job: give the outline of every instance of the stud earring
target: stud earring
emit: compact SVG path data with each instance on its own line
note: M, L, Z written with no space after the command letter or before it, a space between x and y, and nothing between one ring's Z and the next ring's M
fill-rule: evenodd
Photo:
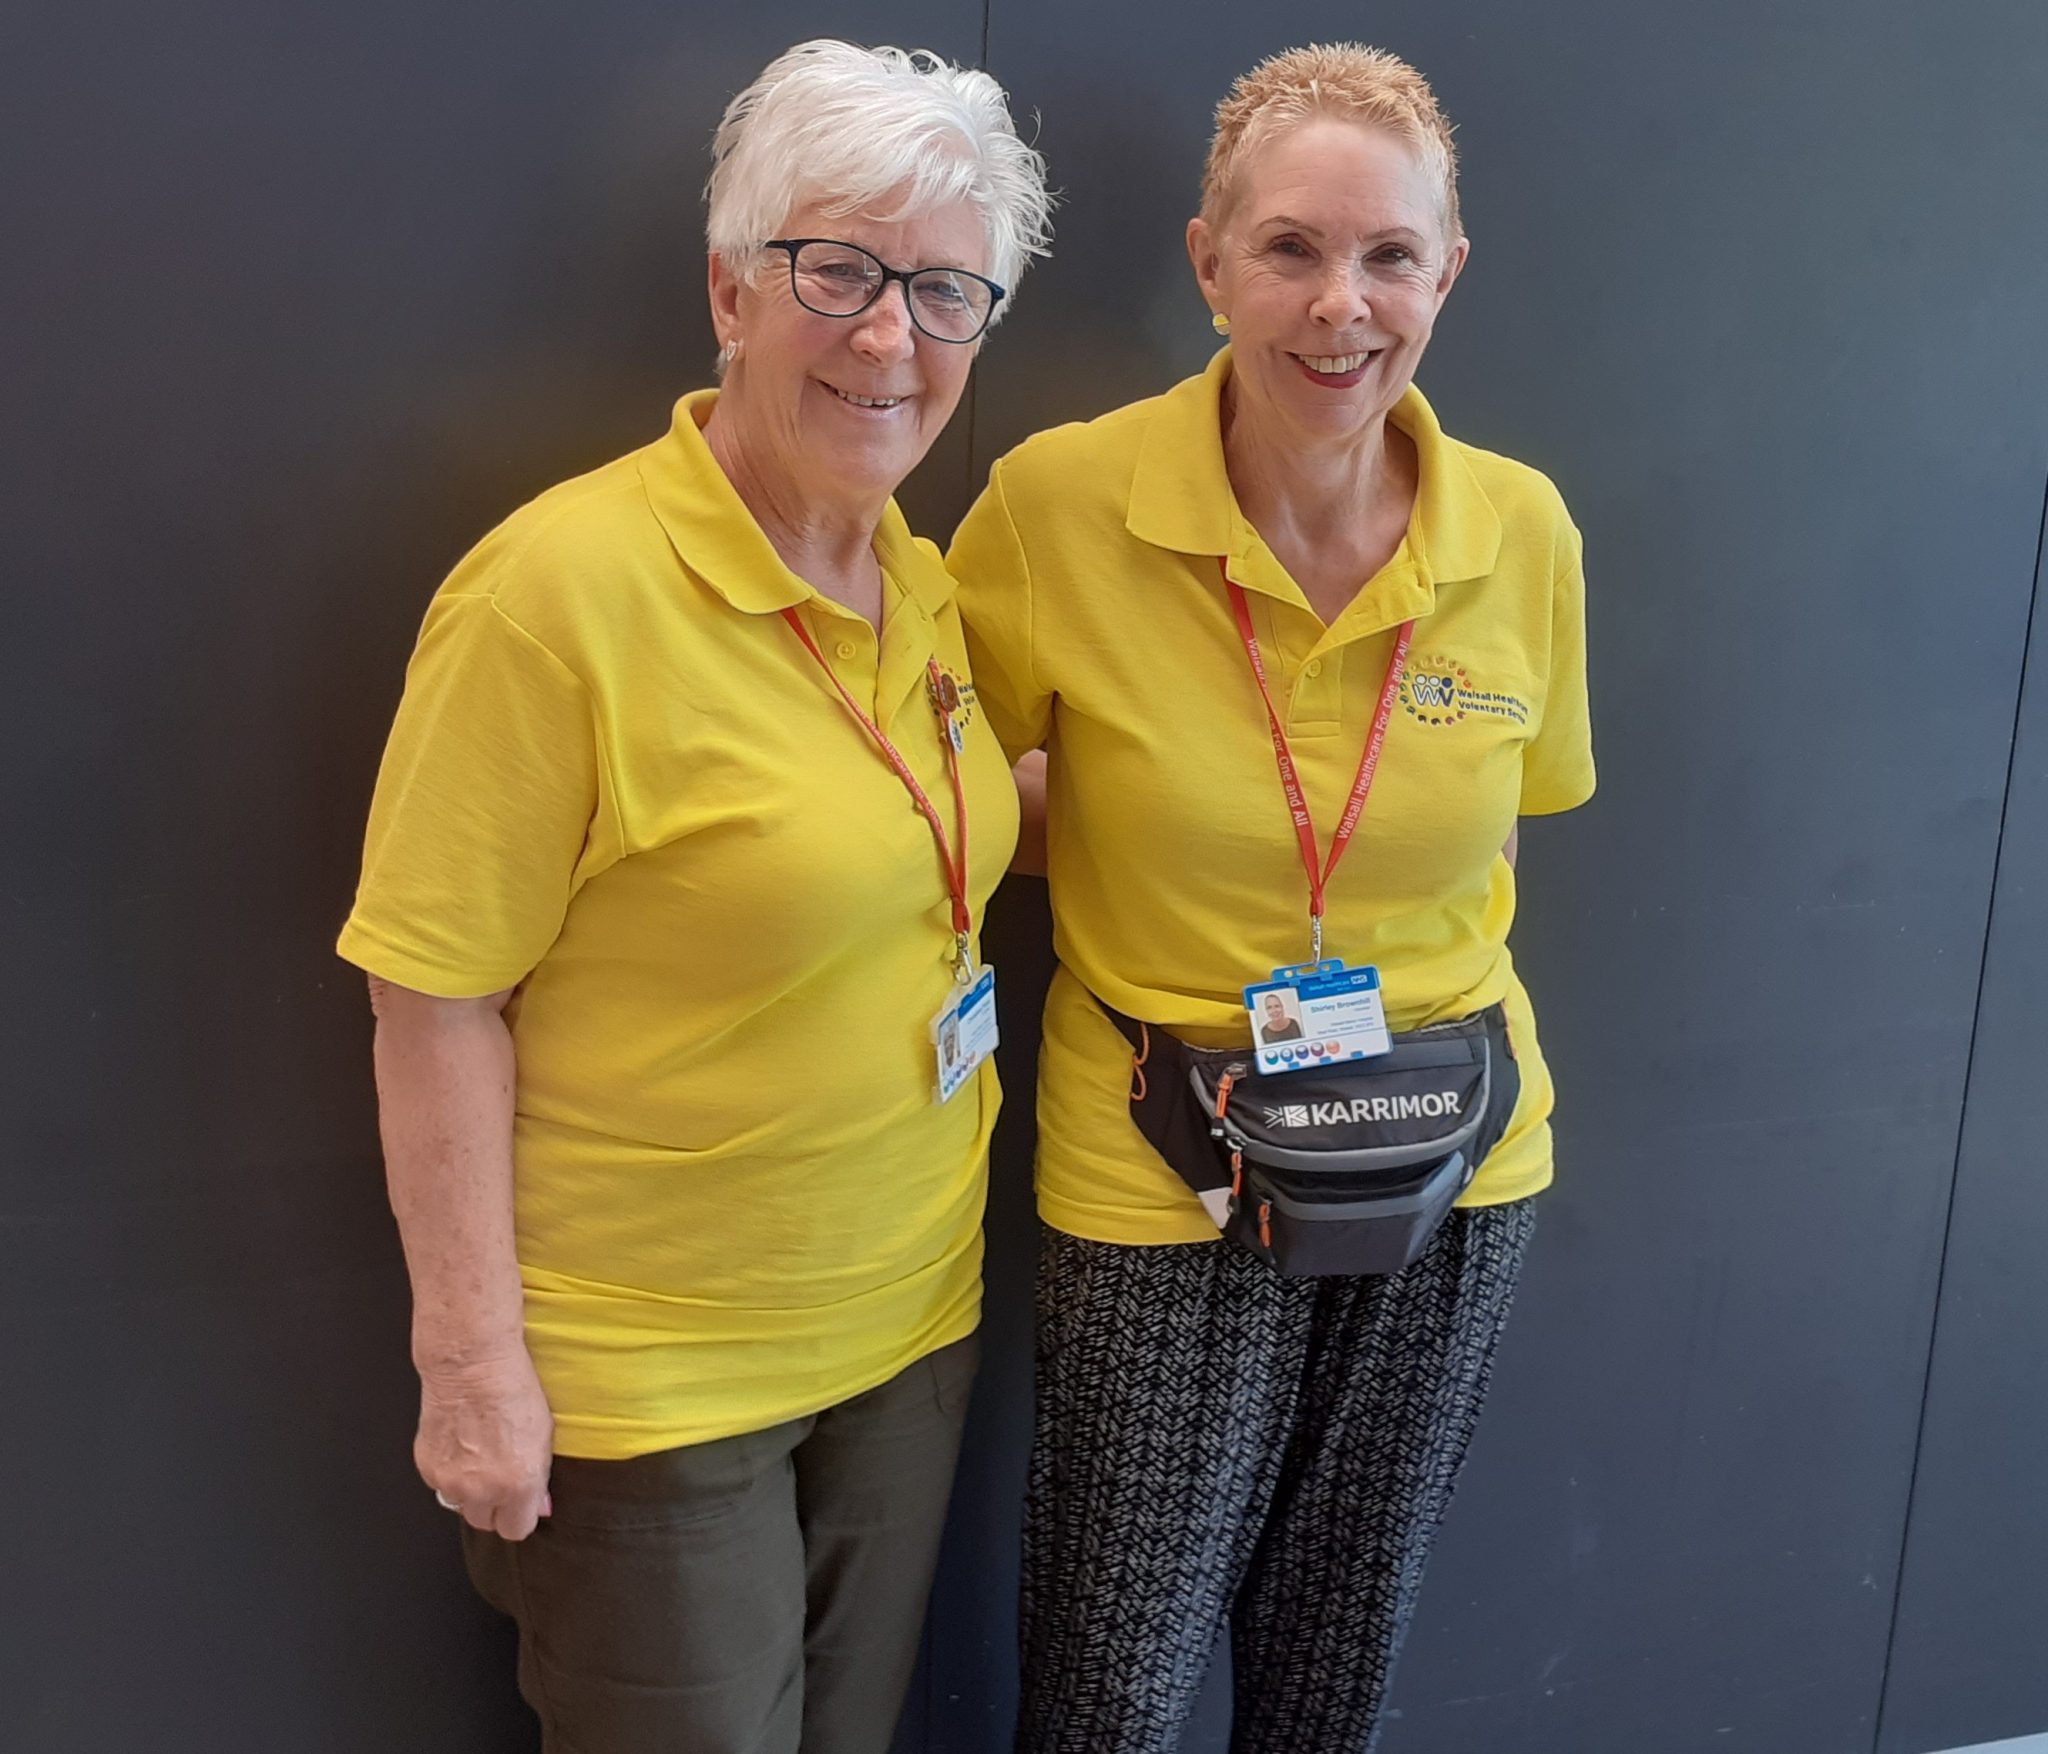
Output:
M1212 315L1212 327L1220 335L1229 335L1231 327L1230 320L1227 315L1219 311Z
M736 360L740 352L740 342L735 338L727 341L721 350L720 359L722 365L728 367Z

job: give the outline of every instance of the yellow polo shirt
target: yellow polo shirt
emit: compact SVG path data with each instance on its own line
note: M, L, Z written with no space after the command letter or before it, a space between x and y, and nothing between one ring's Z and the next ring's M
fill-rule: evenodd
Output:
M987 1143L999 1099L993 1065L940 1108L930 1024L952 988L950 903L929 827L779 611L797 605L835 672L896 743L950 828L954 814L926 662L967 678L953 587L935 548L912 537L892 502L875 539L886 582L881 634L785 568L712 457L700 433L716 393L685 396L666 437L532 501L459 564L430 607L377 785L358 897L338 948L361 968L427 994L470 997L520 985L507 1014L516 1045L515 1213L528 1342L552 1406L561 1454L616 1459L767 1427L857 1395L977 1326ZM971 697L964 754L975 920L1014 849L1017 802L1004 755Z
M1417 618L1409 668L1365 815L1327 894L1325 954L1380 966L1390 1026L1402 1031L1504 1002L1524 1082L1512 1125L1465 1196L1467 1205L1512 1201L1550 1181L1552 1087L1507 946L1516 883L1502 850L1518 817L1579 805L1595 786L1586 697L1579 538L1553 486L1535 470L1447 438L1420 392L1410 390L1391 417L1419 449L1420 491L1404 545L1328 628L1236 505L1224 464L1218 402L1231 365L1226 348L1205 372L1159 397L1036 436L999 461L950 550L982 705L1011 756L1042 745L1048 754L1048 858L1058 967L1046 1007L1038 1108L1039 1210L1051 1226L1090 1239L1129 1244L1192 1242L1217 1234L1198 1201L1136 1131L1128 1112L1130 1049L1088 994L1205 1046L1249 1043L1241 988L1308 956L1308 887L1265 716L1217 563L1244 589L1325 858L1360 760L1400 623Z

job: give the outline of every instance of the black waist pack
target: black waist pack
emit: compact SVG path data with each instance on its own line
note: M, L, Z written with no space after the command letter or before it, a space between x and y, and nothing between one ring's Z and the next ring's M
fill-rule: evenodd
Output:
M1506 1128L1520 1094L1520 1076L1499 1004L1470 1017L1394 1036L1391 1052L1361 1063L1275 1075L1257 1073L1250 1049L1203 1049L1102 1005L1133 1048L1131 1114L1142 1135L1198 1194L1229 1193L1223 1233L1286 1276L1396 1273L1418 1257Z

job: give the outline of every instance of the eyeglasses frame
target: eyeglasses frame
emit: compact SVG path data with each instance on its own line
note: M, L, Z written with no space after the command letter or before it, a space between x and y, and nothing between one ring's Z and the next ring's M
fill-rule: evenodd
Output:
M948 345L971 345L985 335L1002 301L1008 296L1008 289L984 275L963 269L933 266L909 270L894 269L864 247L839 239L820 237L766 239L761 248L784 251L788 254L791 292L804 309L818 315L841 319L853 319L874 307L892 282L902 282L906 312L918 332L937 342ZM844 312L820 311L806 302L796 287L797 257L801 249L817 243L855 252L875 263L882 276L869 298L855 310ZM919 319L911 294L914 278L927 272L964 276L988 288L992 296L989 308L973 335L958 338L936 334Z

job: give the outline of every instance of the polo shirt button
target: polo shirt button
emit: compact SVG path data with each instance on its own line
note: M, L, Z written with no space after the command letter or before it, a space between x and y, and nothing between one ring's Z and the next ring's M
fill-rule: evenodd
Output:
M837 656L843 660L853 660L857 655L858 649L854 642L847 640L841 640L836 647Z
M1319 677L1322 672L1322 665L1320 660L1311 660L1306 666L1306 673L1311 679Z

